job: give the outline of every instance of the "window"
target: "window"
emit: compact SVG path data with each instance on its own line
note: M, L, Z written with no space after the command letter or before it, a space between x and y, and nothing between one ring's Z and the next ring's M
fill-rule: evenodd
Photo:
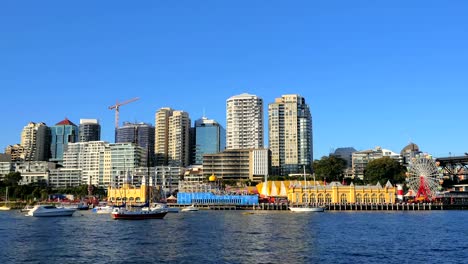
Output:
M369 203L370 202L369 195L368 194L364 194L364 203Z
M347 203L347 195L345 194L341 194L340 197L340 202L343 203Z
M324 201L323 194L318 194L318 203L324 203Z

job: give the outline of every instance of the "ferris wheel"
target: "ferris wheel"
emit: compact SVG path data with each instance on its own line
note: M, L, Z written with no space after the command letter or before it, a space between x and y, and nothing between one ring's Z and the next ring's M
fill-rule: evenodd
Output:
M431 158L423 157L416 157L411 159L409 170L407 174L407 182L410 189L417 192L416 196L416 200L420 200L431 201L435 196L437 190L439 186L438 173L437 167L435 163Z

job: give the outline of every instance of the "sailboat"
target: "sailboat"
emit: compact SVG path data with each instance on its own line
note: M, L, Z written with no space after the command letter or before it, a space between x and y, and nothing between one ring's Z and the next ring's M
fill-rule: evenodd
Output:
M164 208L155 208L149 207L149 197L146 197L145 205L148 205L138 210L134 208L130 209L128 206L122 207L115 207L111 213L112 218L116 220L134 220L157 219L163 219L168 212L168 210Z
M8 187L6 187L6 195L4 205L0 206L0 211L4 211L11 210L11 207L9 206L8 193Z
M316 207L307 205L308 204L304 204L301 206L290 206L289 209L293 212L324 212L324 208L320 207ZM304 192L306 188L306 182L305 165L304 167ZM314 190L316 190L315 173L314 175Z

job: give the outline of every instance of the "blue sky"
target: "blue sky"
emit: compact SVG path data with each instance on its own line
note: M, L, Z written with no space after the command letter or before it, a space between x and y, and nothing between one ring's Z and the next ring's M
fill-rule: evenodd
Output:
M266 115L267 104L283 94L298 93L305 97L313 112L314 158L328 154L332 148L352 146L359 150L380 146L399 152L410 140L418 144L422 150L436 156L461 155L468 150L467 130L468 64L468 3L464 1L331 1L25 1L0 1L0 82L2 102L0 106L0 151L10 144L19 143L21 130L30 121L54 124L66 117L78 124L80 118L98 118L102 124L103 140L112 141L114 113L106 108L116 102L136 97L142 99L121 108L121 121L137 121L153 123L155 110L166 106L187 111L193 120L202 116L204 109L207 116L225 124L225 102L230 96L247 92L264 98Z

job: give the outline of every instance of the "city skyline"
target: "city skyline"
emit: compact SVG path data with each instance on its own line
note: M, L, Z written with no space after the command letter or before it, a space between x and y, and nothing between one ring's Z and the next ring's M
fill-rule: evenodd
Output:
M84 118L99 119L102 129L102 140L114 142L114 112L107 109L111 104L138 96L141 100L121 107L120 121L154 123L154 114L159 108L168 107L188 112L193 121L205 115L226 127L225 107L228 97L244 93L255 94L264 100L264 145L268 146L267 105L284 94L298 94L307 99L313 119L314 159L328 155L332 148L353 147L357 150L371 149L378 146L398 152L411 141L419 145L421 150L437 157L463 155L468 147L465 134L468 124L462 121L468 113L463 100L467 95L468 45L464 30L468 25L464 16L467 3L429 3L425 1L381 3L369 2L362 6L344 1L338 4L298 2L288 5L276 1L253 3L241 1L237 3L145 3L140 6L100 3L78 6L68 3L32 3L21 7L14 2L0 4L5 15L0 16L0 22L9 26L1 30L5 40L0 46L3 62L0 67L0 84L4 101L0 107L2 130L0 141L1 152L9 145L20 143L21 130L30 122L44 122L50 127L66 117L75 123Z

